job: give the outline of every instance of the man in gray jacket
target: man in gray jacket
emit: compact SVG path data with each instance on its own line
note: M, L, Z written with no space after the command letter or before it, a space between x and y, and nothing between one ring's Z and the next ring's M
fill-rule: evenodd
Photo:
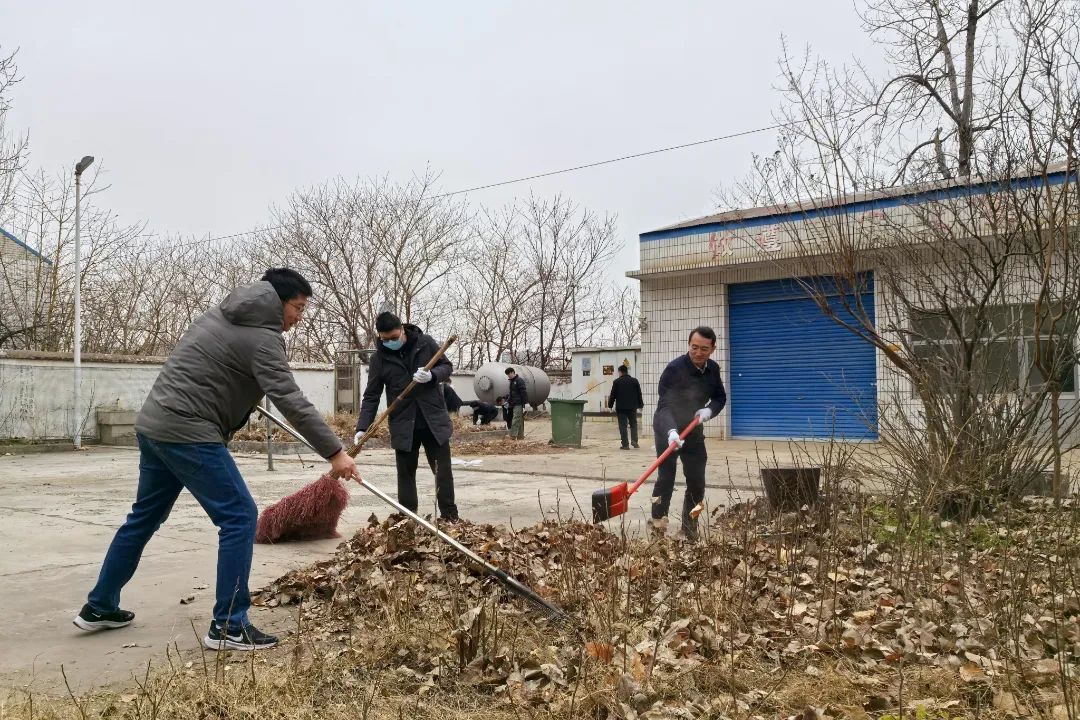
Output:
M97 583L73 623L86 631L130 625L135 614L119 608L121 590L135 573L145 545L167 518L182 489L190 491L220 531L214 617L203 643L212 650L252 650L275 646L277 638L257 630L248 619L250 600L248 586L258 509L225 445L265 394L299 432L331 463L331 473L338 478L360 478L353 460L343 450L341 442L297 386L288 364L283 334L299 321L313 292L307 281L293 269L269 269L259 282L235 288L221 304L194 320L164 365L137 418L135 426L140 453L140 474L135 504L109 547Z

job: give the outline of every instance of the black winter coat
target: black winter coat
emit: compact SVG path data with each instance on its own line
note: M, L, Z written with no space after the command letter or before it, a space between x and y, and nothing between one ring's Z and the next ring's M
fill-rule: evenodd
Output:
M449 413L458 413L463 404L461 399L454 390L452 386L448 384L444 384L443 387L444 399L446 408Z
M608 400L608 408L614 407L619 412L632 412L644 407L643 399L640 385L637 379L628 375L621 375L613 381L611 390Z
M516 375L512 380L509 380L509 390L507 400L508 404L511 408L520 406L524 408L527 403L528 392L526 384L520 375Z
M368 428L377 415L381 394L385 391L388 403L398 396L411 381L416 369L425 366L438 350L439 344L415 325L405 323L406 343L400 350L389 350L380 341L369 366L369 378L363 397L359 418L356 427L358 431ZM432 369L433 380L425 384L418 384L389 417L391 445L395 450L412 450L413 434L418 412L422 413L423 421L440 444L448 442L452 434L452 426L447 412L441 383L451 376L453 365L443 356Z
M726 394L718 364L710 358L703 369L698 369L691 361L687 353L669 363L663 372L658 384L658 399L653 418L654 433L663 438L672 428L681 431L691 421L697 410L708 406L716 417L726 405ZM703 436L703 429L700 425L692 432L690 437Z

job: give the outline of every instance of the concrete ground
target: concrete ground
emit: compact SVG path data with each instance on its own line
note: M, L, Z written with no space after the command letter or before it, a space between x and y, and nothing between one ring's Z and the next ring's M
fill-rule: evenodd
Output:
M168 521L148 545L138 572L124 592L122 606L137 612L137 620L127 629L87 634L70 624L97 575L104 552L134 498L138 451L97 447L79 452L6 455L0 447L0 604L6 613L0 636L0 687L29 686L36 691L61 692L61 664L76 693L107 684L127 682L150 661L165 662L165 647L174 643L183 651L194 649L206 628L212 608L217 532L190 495L183 493ZM481 465L455 468L457 500L462 516L473 521L522 526L556 514L568 519L579 503L587 514L591 492L606 484L634 480L654 458L645 441L640 450L619 451L617 425L602 420L586 422L584 447L538 455L483 457ZM709 442L708 500L712 506L756 495L758 457L768 462L791 462L787 443ZM263 455L237 456L238 464L260 506L276 501L322 473L324 462L277 457L271 473ZM339 541L322 541L256 547L251 584L255 589L288 571L331 555ZM356 485L340 527L343 536L350 536L373 512L384 518L389 508ZM359 459L365 479L392 493L396 486L391 450L364 452ZM288 609L268 610L253 608L252 620L261 627L282 632L294 622ZM649 487L635 496L627 519L639 530L647 515ZM433 512L433 479L424 471L419 472L422 512ZM549 439L550 423L539 421L527 423L528 438ZM681 506L682 482L677 483L673 509Z

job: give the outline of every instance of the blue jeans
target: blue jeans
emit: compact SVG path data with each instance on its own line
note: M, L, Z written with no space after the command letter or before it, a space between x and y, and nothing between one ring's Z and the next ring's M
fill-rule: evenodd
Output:
M139 563L144 547L167 518L181 490L185 488L196 498L219 531L219 540L214 618L220 626L239 627L246 625L250 599L248 586L257 518L257 507L225 445L213 443L185 444L160 442L139 434L137 438L140 450L140 473L136 500L123 526L119 528L108 550L96 585L87 598L89 605L98 612L110 612L119 608L121 590L133 576Z

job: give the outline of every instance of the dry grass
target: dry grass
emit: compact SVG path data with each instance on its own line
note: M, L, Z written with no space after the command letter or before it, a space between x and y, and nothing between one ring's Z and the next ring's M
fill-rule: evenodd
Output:
M487 440L459 440L452 445L454 456L491 456L532 455L545 454L559 451L559 449L545 442L526 439L513 439L508 436Z

